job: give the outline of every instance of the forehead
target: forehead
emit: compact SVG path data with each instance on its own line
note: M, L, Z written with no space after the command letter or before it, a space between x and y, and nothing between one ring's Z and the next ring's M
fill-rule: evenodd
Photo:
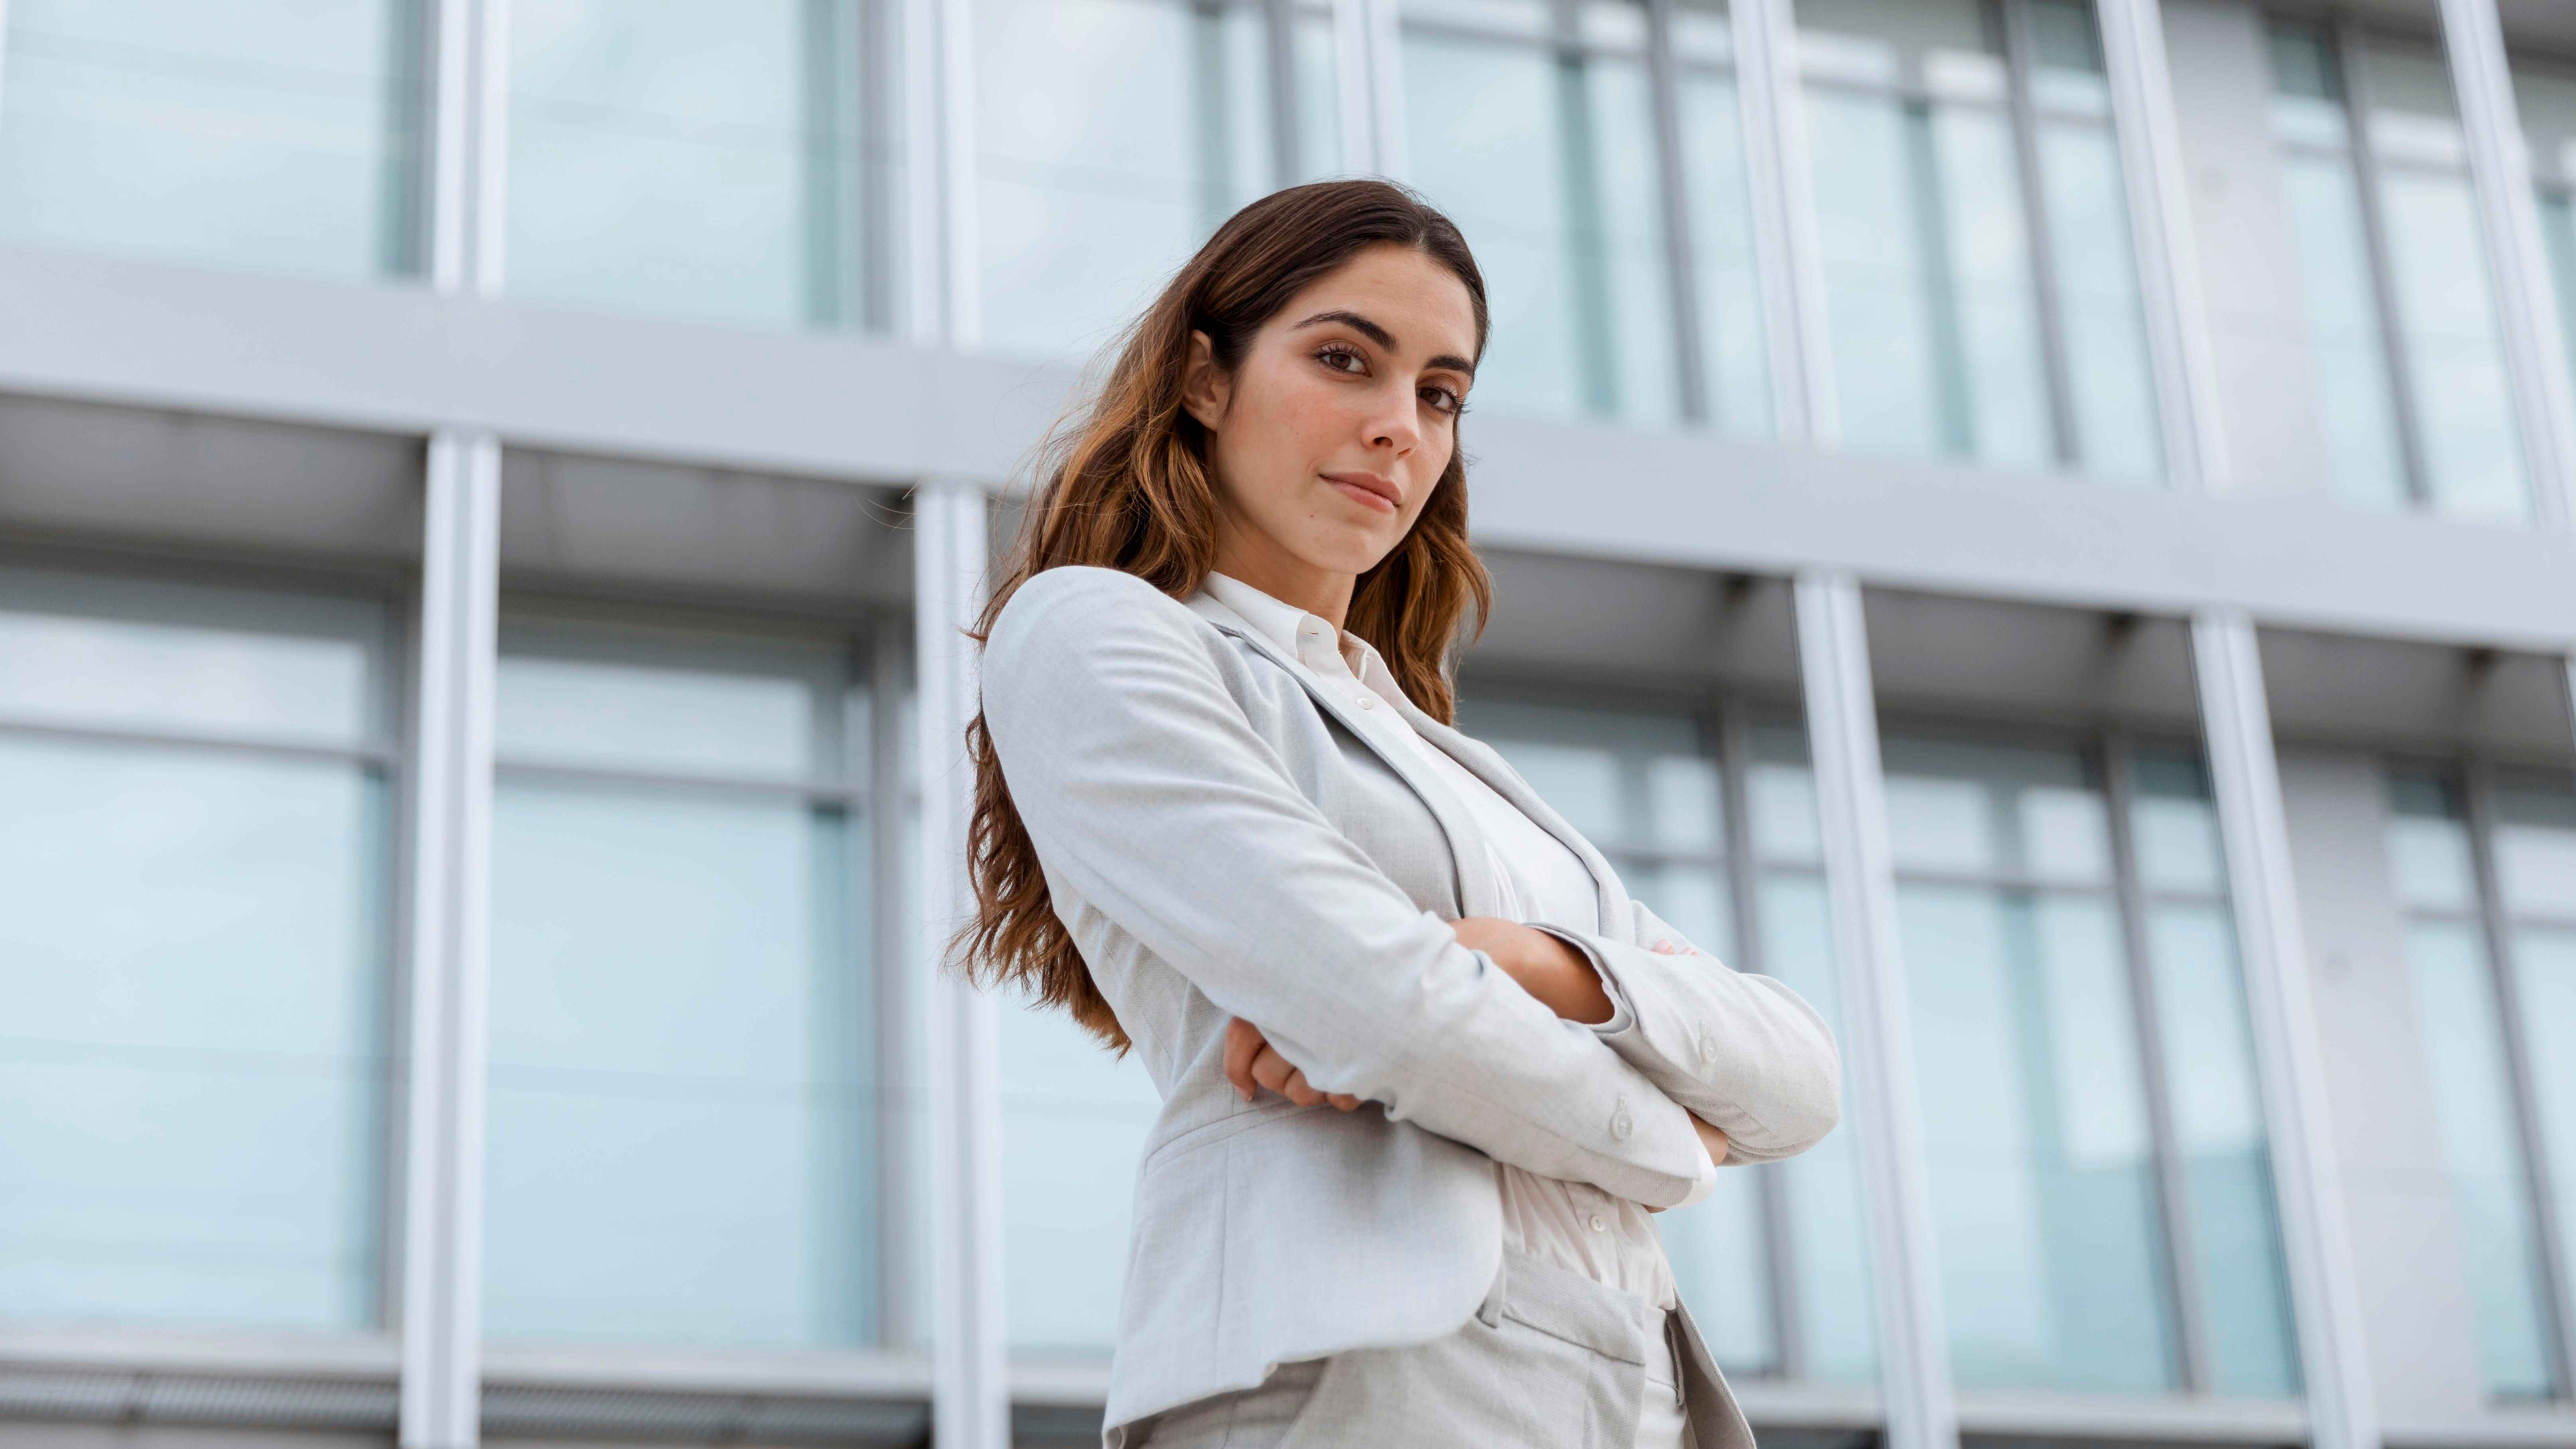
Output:
M1274 319L1274 326L1290 327L1320 311L1344 310L1369 318L1395 335L1398 353L1413 356L1452 354L1472 360L1478 352L1472 298L1464 282L1445 265L1415 248L1386 244L1366 248L1298 292Z

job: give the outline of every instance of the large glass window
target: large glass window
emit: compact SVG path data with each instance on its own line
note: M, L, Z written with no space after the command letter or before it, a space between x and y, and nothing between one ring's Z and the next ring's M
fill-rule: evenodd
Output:
M832 633L751 635L529 614L504 622L498 680L485 1316L494 1337L792 1347L867 1344L878 1334L875 1052L866 794L870 695L848 639Z
M883 325L881 245L886 199L884 145L861 111L867 62L879 46L861 32L877 14L873 0L820 4L807 0L674 0L642 6L612 0L513 0L509 13L509 186L505 275L510 293L536 299L778 325Z
M2576 791L2565 777L2479 768L2461 772L2400 766L2391 773L2388 854L2395 891L2406 913L2406 944L2418 1034L2424 1051L2486 1386L2498 1398L2546 1398L2563 1394L2557 1311L2565 1302L2567 1264L2576 1250L2562 1214L2576 1185L2576 1072L2564 1064L2576 1045L2576 844Z
M2297 1385L2265 1137L2214 816L2196 755L2174 747L2017 741L1924 729L1889 733L1883 755L1933 1208L1955 1372L1962 1386L2142 1393L2181 1389L2284 1396Z
M1486 692L1461 699L1460 727L1499 750L1547 801L1608 855L1629 892L1730 966L1786 981L1840 1029L1811 774L1799 725L1761 715L1583 707ZM1874 1313L1866 1266L1854 1134L1844 1129L1786 1163L1723 1170L1717 1192L1699 1205L1655 1219L1684 1295L1718 1359L1732 1373L1869 1384L1878 1377Z
M2543 243L2555 286L2563 337L2569 349L2571 367L2576 367L2576 64L2532 62L2517 58L2513 66L2513 82L2532 161Z
M2269 33L2274 86L2272 120L2299 257L2320 428L2333 490L2356 503L2385 508L2415 507L2460 517L2517 520L2529 516L2528 488L2459 119L2440 45L2334 23L2275 20Z
M349 0L331 5L269 0L211 5L184 0L10 0L0 45L0 236L13 243L137 252L233 267L354 278L418 269L422 10L417 0Z
M381 1321L390 849L389 776L394 767L389 614L382 600L273 594L0 566L0 1001L0 1313L12 1319L108 1319L297 1330L366 1329Z
M1475 250L1491 296L1493 333L1476 388L1478 400L1527 414L1600 416L1647 423L1703 422L1739 436L1770 433L1770 403L1731 36L1720 0L1654 7L1627 0L1403 0L1403 68L1411 179L1459 223Z
M1231 213L1273 189L1340 170L1331 8L1320 0L981 0L974 6L983 340L996 350L1079 362L1135 316L1175 268Z
M2115 481L2147 482L2162 476L2159 417L2107 77L2093 9L2083 0L1800 0L1796 10L1842 443L1855 450L1946 456L2011 467L2068 469Z

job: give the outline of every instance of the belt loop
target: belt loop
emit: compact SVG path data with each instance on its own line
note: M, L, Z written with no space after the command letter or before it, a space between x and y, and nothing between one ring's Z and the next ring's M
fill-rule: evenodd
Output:
M1498 1327L1508 1286L1510 1252L1506 1250L1501 1254L1495 1278L1486 1297L1476 1311L1477 1318L1489 1328Z

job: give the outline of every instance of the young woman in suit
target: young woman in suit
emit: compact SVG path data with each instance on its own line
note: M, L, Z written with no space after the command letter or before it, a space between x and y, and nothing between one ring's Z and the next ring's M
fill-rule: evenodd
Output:
M1627 895L1609 864L1490 748L1454 729L1449 654L1490 606L1490 581L1470 544L1458 426L1487 337L1484 283L1455 225L1401 187L1359 179L1293 187L1249 206L1221 227L1132 327L1096 398L1049 443L1009 562L981 619L983 709L967 735L978 778L969 861L980 908L951 951L980 980L1017 982L1146 1066L1164 1100L1142 1159L1105 1423L1109 1449L1287 1445L1752 1447L1747 1427L1679 1298L1649 1213L1698 1201L1722 1165L1777 1160L1816 1143L1838 1120L1838 1055L1818 1014L1776 979L1728 970Z

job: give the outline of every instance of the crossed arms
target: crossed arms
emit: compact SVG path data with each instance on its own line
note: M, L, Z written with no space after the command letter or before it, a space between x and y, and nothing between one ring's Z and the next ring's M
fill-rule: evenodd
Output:
M1658 953L1603 936L1558 931L1631 1006L1600 1028L1566 1021L1433 912L1420 909L1299 792L1225 687L1196 616L1143 580L1111 569L1059 568L1028 580L1001 613L985 648L984 719L1025 827L1051 869L1230 1016L1258 1024L1267 1045L1315 1091L1380 1102L1387 1113L1541 1175L1586 1182L1650 1207L1672 1207L1704 1191L1710 1153L1693 1116L1724 1131L1729 1161L1765 1160L1802 1150L1832 1127L1838 1112L1834 1044L1815 1013L1777 981L1734 973L1706 958Z

